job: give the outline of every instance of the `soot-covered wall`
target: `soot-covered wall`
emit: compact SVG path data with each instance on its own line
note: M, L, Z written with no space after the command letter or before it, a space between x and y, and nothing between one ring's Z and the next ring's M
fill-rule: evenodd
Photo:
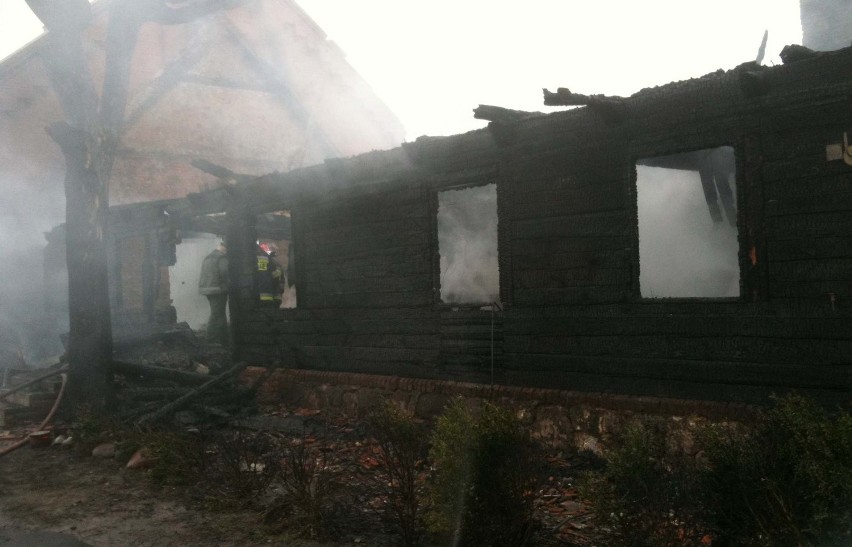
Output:
M237 356L261 365L278 361L284 367L386 374L641 395L736 401L764 401L771 393L798 390L831 401L847 401L852 382L852 159L843 138L852 136L852 48L770 68L751 65L642 91L624 100L617 111L588 107L493 124L487 129L445 138L421 138L402 147L263 178L244 188L228 213L234 286L231 294ZM733 147L739 287L732 297L647 298L640 289L640 256L636 181L637 163L721 147ZM441 267L437 220L441 191L494 184L497 190L499 302L443 303L441 296ZM299 297L297 309L260 309L254 285L254 215L280 209L291 210ZM659 235L681 228L675 224L659 226Z

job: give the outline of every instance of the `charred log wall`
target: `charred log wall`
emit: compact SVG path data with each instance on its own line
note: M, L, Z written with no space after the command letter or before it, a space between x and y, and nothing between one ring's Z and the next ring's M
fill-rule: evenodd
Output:
M235 330L240 357L258 364L279 360L286 367L467 380L625 394L759 402L772 393L797 390L831 401L846 401L852 379L852 167L826 154L852 130L852 49L768 69L751 66L643 91L625 100L625 109L614 117L592 107L524 119L449 138L422 139L389 152L377 152L259 181L242 196L245 215L283 208L291 209L299 277L299 304L296 310L261 310L251 289L252 253L241 262ZM739 298L644 298L640 294L635 162L642 158L699 150L731 145L736 153L740 281ZM441 303L436 226L436 196L442 189L494 183L497 187L501 310ZM254 244L250 228L242 229L244 245Z

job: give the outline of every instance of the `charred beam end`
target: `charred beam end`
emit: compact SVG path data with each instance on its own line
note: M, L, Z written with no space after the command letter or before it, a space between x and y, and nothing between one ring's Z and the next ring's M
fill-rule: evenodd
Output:
M191 161L190 164L197 169L214 176L223 181L235 181L239 183L243 183L251 181L257 178L257 176L237 173L223 166L211 162L205 159L199 158Z
M558 88L555 94L543 88L544 102L545 106L587 106L601 113L608 121L621 121L627 116L627 107L624 97L600 95L586 95L574 93L566 88Z
M204 172L212 175L220 179L235 178L238 176L235 172L225 167L213 163L204 159L195 159L190 162L192 166Z
M800 45L792 44L784 47L779 55L779 56L784 64L789 64L809 59L821 55L821 53Z
M504 124L511 124L519 121L523 119L543 115L542 113L536 112L531 112L509 109L501 107L489 105L479 105L474 111L474 118L486 120L492 122Z
M494 138L498 146L507 146L514 142L516 134L515 124L521 120L545 115L539 112L530 112L510 109L489 105L479 105L474 111L474 118L487 120L490 122L488 127Z

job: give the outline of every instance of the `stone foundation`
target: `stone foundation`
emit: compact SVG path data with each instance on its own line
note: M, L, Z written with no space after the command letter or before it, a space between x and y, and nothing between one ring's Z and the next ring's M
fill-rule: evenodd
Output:
M488 401L513 409L517 417L530 428L533 436L547 446L555 448L573 447L602 453L625 426L632 421L647 418L662 419L673 440L687 453L693 453L693 434L697 427L708 422L726 423L750 421L755 415L757 408L742 404L646 397L634 397L601 393L583 393L569 391L410 378L363 374L286 369L279 369L270 376L259 391L259 403L276 404L322 411L328 414L362 418L375 408L389 400L424 420L435 419L453 397L462 397L473 409ZM250 384L267 370L261 367L249 367L241 377L243 383Z

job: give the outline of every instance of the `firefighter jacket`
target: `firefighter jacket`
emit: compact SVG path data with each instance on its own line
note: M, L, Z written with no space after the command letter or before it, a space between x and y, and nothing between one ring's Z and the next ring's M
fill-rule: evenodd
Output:
M215 249L205 257L202 263L201 272L199 280L199 294L206 295L223 294L228 292L229 283L228 264L228 259L224 252L218 249Z
M283 270L281 266L272 256L268 255L262 250L257 250L257 275L258 291L261 302L276 302L280 303L281 299Z

